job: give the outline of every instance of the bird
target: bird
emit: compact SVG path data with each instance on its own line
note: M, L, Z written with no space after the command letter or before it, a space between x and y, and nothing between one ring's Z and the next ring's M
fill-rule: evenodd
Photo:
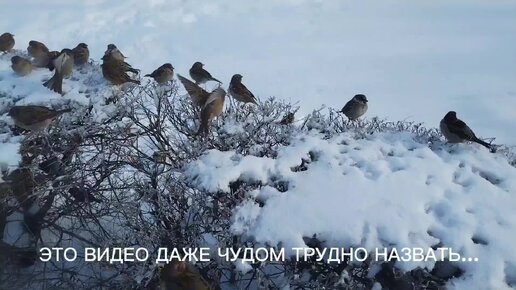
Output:
M210 290L211 288L207 281L204 279L196 267L184 261L171 261L162 268L160 272L160 290Z
M182 76L178 74L178 78L181 82L185 88L191 98L194 105L199 107L203 107L210 94L206 91L193 82Z
M449 111L440 122L440 128L441 132L449 143L461 143L466 141L470 141L475 142L491 150L492 145L476 137L475 133L469 127L466 123L461 120L457 118L457 115L455 111Z
M242 82L242 75L238 74L234 74L231 80L228 91L231 96L235 99L240 102L247 103L252 103L257 104L256 99L256 98Z
M219 83L220 84L222 84L222 82L216 79L207 71L202 67L205 65L200 62L195 62L189 71L191 77L196 83L197 84L202 84L207 82L208 81L215 81Z
M14 106L9 110L8 114L13 120L16 126L35 132L44 131L50 124L54 119L58 117L64 113L71 112L71 109L69 108L61 110L55 110L48 108L44 106L30 105L23 106Z
M86 64L89 60L89 50L87 44L83 43L79 43L76 47L72 49L73 54L74 58L74 65L79 66Z
M27 48L28 54L34 58L34 65L38 67L47 67L50 60L49 50L46 45L41 42L33 40L31 40L30 42L29 40L29 45Z
M289 113L285 114L280 122L280 124L285 125L289 125L293 123L295 119L295 113L291 112L287 112Z
M70 76L72 72L74 64L74 58L72 50L64 48L58 56L51 61L55 69L55 72L52 78L45 82L44 81L44 86L58 93L63 94L62 87L63 78Z
M14 47L15 43L14 35L8 32L1 34L0 37L0 51L5 53L10 51Z
M365 114L368 108L368 101L365 95L361 94L357 94L349 101L344 106L341 111L344 115L348 117L349 120L353 121Z
M109 54L104 55L102 65L101 65L104 78L111 82L111 83L115 85L119 85L124 83L129 82L140 84L140 81L131 79L129 75L126 72L126 68L123 61L121 61L112 55L113 54L107 53Z
M165 63L150 74L144 75L147 77L152 77L158 84L162 85L167 83L171 80L172 80L174 72L174 67L169 63Z
M50 51L47 55L47 64L44 66L47 68L51 71L53 71L55 67L53 62L60 54L60 52L58 51Z
M11 66L13 70L17 75L21 76L25 76L31 73L32 71L32 64L29 60L19 56L13 56L11 59L12 64Z
M202 134L207 135L209 128L208 126L210 121L221 114L223 110L225 97L226 93L223 89L219 87L214 90L209 96L206 102L201 110L201 122L197 134Z

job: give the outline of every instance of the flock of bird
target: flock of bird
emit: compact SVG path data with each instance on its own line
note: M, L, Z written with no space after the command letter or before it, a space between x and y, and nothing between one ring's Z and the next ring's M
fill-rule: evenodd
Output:
M75 67L79 67L88 63L90 57L88 46L82 42L72 49L65 48L60 51L51 51L41 42L31 40L27 49L30 59L15 55L11 59L13 71L21 77L30 74L34 67L45 68L55 71L53 77L42 84L55 92L62 94L63 79L69 77ZM178 78L190 96L193 104L201 109L200 118L199 134L208 134L210 121L220 115L223 110L226 92L221 86L222 82L215 78L204 68L204 64L196 61L189 70L192 81L178 74ZM43 106L30 106L14 106L8 113L17 126L27 130L36 131L41 131L46 129L52 120L69 110L53 110ZM134 68L125 61L126 57L122 53L114 44L109 44L102 58L102 72L105 79L114 85L129 83L141 84L139 80L132 79L128 72L138 74L139 70ZM440 130L449 143L476 142L491 150L491 144L479 139L467 124L457 118L456 112L450 110L440 122ZM231 79L228 91L229 95L239 102L257 104L257 99L253 94L242 82L242 75L236 73ZM345 104L341 111L349 120L354 121L358 119L368 111L368 98L362 94L358 94ZM160 85L164 85L172 81L174 74L174 67L169 63L165 63L149 74L144 76L153 78ZM5 33L0 36L0 52L9 52L15 45L14 35ZM219 86L210 93L199 86L209 81L219 82ZM281 123L292 123L294 119L293 114L288 114Z

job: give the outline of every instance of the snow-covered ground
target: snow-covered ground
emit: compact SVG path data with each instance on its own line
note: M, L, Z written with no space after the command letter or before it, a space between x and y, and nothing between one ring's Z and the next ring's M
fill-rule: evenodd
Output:
M370 110L366 115L426 122L427 127L435 127L446 111L453 109L482 137L496 137L495 143L515 144L516 116L516 2L444 1L421 2L403 1L372 2L324 1L260 1L237 4L233 1L95 1L80 3L65 1L22 1L0 4L3 16L0 20L0 27L15 34L17 53L23 54L29 40L41 40L54 49L75 46L79 41L88 43L94 59L99 60L107 43L116 43L128 57L128 62L146 72L170 61L183 76L194 61L201 60L212 74L227 84L233 72L243 74L245 84L263 99L271 95L300 102L302 112L307 113L323 104L339 108L356 92L366 93L370 101ZM492 154L480 146L468 144L452 146L441 143L428 146L407 133L378 133L357 140L352 133L339 134L327 140L316 133L305 133L292 140L291 145L280 149L276 159L212 150L187 166L184 173L198 189L209 191L229 191L229 184L235 180L260 181L264 186L250 193L249 198L236 208L231 230L265 244L292 247L304 246L303 237L315 234L329 246L342 247L362 246L372 250L377 247L449 247L466 257L477 257L480 261L455 263L466 274L447 283L453 289L507 289L516 285L516 170L502 154ZM65 106L93 105L95 116L102 120L112 108L103 99L115 90L104 81L98 65L74 73L72 79L64 81L64 97L49 91L40 84L53 73L41 69L24 78L16 77L10 69L10 55L0 56L0 124L12 123L5 114L11 105L32 103ZM0 133L0 161L13 168L19 160L17 149L22 139L6 131ZM292 171L311 153L316 158L302 171ZM419 266L433 268L432 262L398 264L404 270ZM288 191L280 192L270 185L279 181L288 183ZM235 125L227 134L237 134L245 130ZM22 6L25 21L19 21ZM255 200L263 202L263 208Z
M506 133L516 131L515 112L516 100L516 2L511 0L489 1L420 1L398 0L387 1L297 0L236 1L230 0L207 1L193 0L110 0L76 1L53 0L45 1L24 0L20 1L2 1L0 27L17 35L17 49L25 49L29 40L34 39L46 42L51 49L75 46L79 41L89 44L94 59L99 59L108 43L116 43L128 57L130 63L148 72L165 62L171 62L179 73L185 74L194 61L201 60L212 74L227 84L234 73L242 73L246 85L260 97L274 96L300 102L304 114L324 104L340 109L355 93L365 93L370 101L369 117L375 115L393 120L411 120L425 123L429 127L435 127L447 111L454 110L483 137L497 137L497 143L516 145L516 135Z

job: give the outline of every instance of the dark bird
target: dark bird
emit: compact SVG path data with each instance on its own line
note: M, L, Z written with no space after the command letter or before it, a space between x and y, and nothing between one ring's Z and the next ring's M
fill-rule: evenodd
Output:
M213 119L221 114L223 110L226 92L221 88L219 87L212 92L209 96L201 111L201 121L199 129L197 134L202 134L207 135L209 131L209 122Z
M5 53L8 52L14 48L15 42L14 35L10 33L7 32L0 35L0 51Z
M52 120L58 117L62 114L71 111L71 109L55 110L42 106L30 105L25 106L14 106L9 110L8 114L13 120L16 126L20 127L27 130L34 131L42 131L46 129L50 124Z
M144 75L147 77L152 77L158 84L162 85L167 83L171 80L172 80L174 72L174 67L169 63L165 63L150 74Z
M289 112L284 116L280 122L280 124L285 125L289 125L293 123L295 119L295 114L291 112Z
M80 66L86 64L89 60L89 50L87 44L83 43L79 43L76 47L72 49L73 54L74 58L74 63L76 66Z
M348 119L353 121L365 114L368 108L368 101L365 95L361 94L357 94L349 101L344 106L341 111L344 115L348 117Z
M63 78L68 77L72 74L72 72L74 65L74 59L72 50L68 49L63 49L59 55L51 61L55 69L55 72L52 78L45 82L44 86L58 93L63 94L62 88Z
M235 99L240 102L247 103L252 103L257 104L256 99L256 98L247 88L241 81L242 81L242 75L238 74L234 74L232 78L229 87L228 91L231 96Z
M484 146L489 149L493 148L490 144L476 137L475 133L470 129L466 123L459 119L458 119L455 111L449 111L440 122L440 129L445 138L451 143L461 143L466 141L470 141L475 142Z
M29 60L19 56L13 56L11 59L12 64L11 66L13 70L17 75L21 76L25 76L31 73L32 71L32 64Z
M129 75L126 72L126 68L123 62L114 57L110 54L106 54L103 58L103 62L101 66L104 78L111 82L111 83L115 85L119 85L124 83L129 82L140 84L140 81L131 79Z
M32 40L30 42L29 40L29 45L27 48L28 54L34 58L33 62L35 66L40 67L47 67L49 63L50 59L49 50L46 45L38 41Z
M60 55L60 52L58 51L50 51L47 55L47 64L45 67L49 69L51 71L53 71L55 68L53 61Z
M210 94L206 91L193 82L185 78L178 74L178 78L181 82L190 96L194 105L199 107L203 107Z
M202 67L205 65L200 62L195 62L189 71L191 77L196 83L197 84L202 84L207 82L208 81L215 81L221 84L223 83L216 79Z
M202 277L197 268L194 266L184 261L171 261L162 268L160 272L160 290L210 290L211 288L207 281Z

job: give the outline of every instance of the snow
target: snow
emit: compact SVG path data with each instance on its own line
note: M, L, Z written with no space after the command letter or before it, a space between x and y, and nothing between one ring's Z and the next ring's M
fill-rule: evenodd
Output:
M227 84L234 73L241 73L247 86L260 98L275 96L295 102L300 101L302 113L307 113L323 104L339 109L356 93L365 93L371 102L368 116L386 117L391 120L412 120L425 123L427 127L435 127L447 111L454 110L482 137L497 137L496 143L516 145L516 135L506 133L516 131L514 112L516 105L516 2L510 0L492 1L452 1L440 0L422 3L407 0L375 1L307 0L285 1L246 1L236 6L232 0L207 1L145 1L127 0L65 1L53 0L42 3L28 0L2 3L3 16L0 20L0 28L15 33L17 49L26 49L28 41L32 39L43 41L52 49L76 46L80 41L89 44L92 58L98 61L109 43L115 43L128 57L128 62L148 73L165 62L172 62L177 72L185 74L195 61L201 60L215 77Z
M516 262L514 247L516 243L516 170L501 156L494 155L480 146L463 144L450 146L442 143L433 148L418 142L410 134L398 133L377 134L364 139L355 139L353 135L346 133L327 140L317 134L308 134L297 137L291 145L281 149L276 159L239 155L234 152L209 151L198 160L191 163L186 170L186 174L192 176L192 182L199 188L214 192L220 191L229 192L229 184L238 180L262 183L262 187L253 192L235 211L231 230L236 234L241 234L265 245L282 245L289 254L292 247L306 247L303 237L310 237L315 234L330 247L364 247L373 253L376 248L393 247L399 249L406 247L428 249L438 244L451 248L463 257L477 257L479 262L457 262L457 266L466 271L464 277L449 281L451 289L475 289L478 284L490 289L509 289L504 281L509 280L507 269L513 269ZM398 262L397 267L408 271L418 267L433 268L434 262L430 260L426 262ZM316 156L305 171L294 172L292 168L301 164L301 159L308 159L309 151ZM288 183L288 190L282 194L272 186L278 180ZM257 196L264 204L263 208L253 199ZM472 239L485 241L486 245L475 243Z

